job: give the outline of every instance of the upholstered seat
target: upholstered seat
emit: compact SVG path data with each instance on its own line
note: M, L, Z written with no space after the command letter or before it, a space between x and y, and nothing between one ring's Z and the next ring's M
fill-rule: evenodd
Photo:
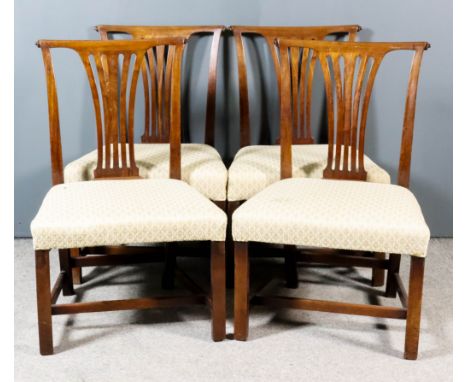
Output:
M354 181L293 178L277 182L257 194L239 207L233 214L232 233L234 240L238 242L254 241L268 243L288 244L340 249L357 250L405 254L422 257L426 255L430 234L418 203L412 193L406 188L394 185Z
M208 198L217 201L226 201L227 170L218 152L211 146L204 144L181 144L181 153L182 180L184 180ZM160 179L168 178L169 170L169 144L161 144L135 144L135 159L140 175L144 178ZM95 150L68 164L65 168L64 172L65 182L67 183L90 180L94 178L94 172L97 162L97 151Z
M228 171L228 201L239 201L248 199L271 184L280 179L280 145L274 145L264 146L263 145L247 146L238 151ZM293 145L293 177L304 178L322 178L322 174L327 163L328 145L320 144L311 144L309 145ZM365 168L367 172L367 181L377 183L390 183L390 175L370 159L365 157Z
M109 245L200 240L225 241L227 218L223 211L193 188L179 180L167 179L161 180L143 179L141 180L99 180L58 185L53 187L46 196L37 215L31 224L32 235L35 249L70 248Z

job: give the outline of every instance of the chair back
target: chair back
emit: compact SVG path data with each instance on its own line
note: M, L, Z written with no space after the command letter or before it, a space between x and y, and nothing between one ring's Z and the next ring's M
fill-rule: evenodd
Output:
M274 66L278 87L280 86L280 55L274 43L276 39L294 39L323 40L327 37L332 36L336 38L347 36L349 41L355 41L357 34L362 28L358 25L339 25L335 26L308 26L296 27L274 26L231 26L230 28L234 35L236 45L238 69L240 113L240 146L243 147L249 145L251 140L249 105L248 82L245 45L243 37L249 35L263 36L268 46ZM293 130L293 144L309 144L314 143L311 127L310 110L311 100L311 92L310 92L303 108L307 108L309 112L304 114L308 117L296 121ZM312 84L312 77L308 86Z
M115 35L128 35L133 39L152 39L164 37L183 37L187 39L195 35L213 35L211 44L208 74L208 84L206 104L205 131L205 143L214 147L215 135L216 84L217 78L217 67L219 52L219 45L221 33L225 26L137 26L115 25L99 25L95 27L103 40L109 40ZM169 136L169 118L164 118L162 114L157 112L160 108L158 103L170 89L170 83L165 86L161 79L165 64L161 51L156 50L156 54L148 56L148 62L143 62L142 73L145 101L145 119L144 132L140 140L145 143L167 143Z
M369 103L376 75L382 61L386 54L393 51L406 50L414 51L407 90L400 155L398 183L405 187L409 186L410 167L418 80L423 52L430 47L427 42L405 42L389 43L367 42L338 42L294 40L280 39L277 43L281 57L281 178L291 177L292 167L292 131L298 119L302 118L303 108L304 86L307 92L311 90L305 85L313 74L316 62L323 73L325 85L328 123L328 150L327 165L323 173L323 178L339 179L366 180L367 175L364 166L364 149L366 126Z
M170 124L170 178L180 178L180 70L185 38L172 38L138 41L93 41L41 40L36 43L42 51L45 68L47 86L52 173L52 181L54 185L64 181L58 98L56 83L52 61L51 49L64 48L74 50L79 56L86 72L92 96L96 123L97 147L97 166L94 172L95 178L132 178L140 176L135 162L134 143L134 114L137 85L142 66L151 57L164 55L164 59L167 64L163 76L171 78L169 91L159 105L159 111L167 110L166 116Z

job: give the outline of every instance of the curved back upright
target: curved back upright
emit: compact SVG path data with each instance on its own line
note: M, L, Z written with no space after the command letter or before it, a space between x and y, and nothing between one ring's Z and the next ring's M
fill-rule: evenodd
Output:
M96 124L97 146L97 166L94 172L95 178L130 178L140 176L135 162L134 143L134 113L137 84L141 69L148 55L153 55L157 52L163 52L167 65L165 75L171 78L170 96L165 98L161 107L170 109L170 159L170 178L180 178L180 71L184 42L184 38L162 38L153 40L139 41L95 41L39 40L36 45L41 48L45 67L47 86L52 174L53 185L64 182L62 150L57 89L52 60L51 49L60 48L71 49L78 54L84 66L92 95Z
M368 42L340 42L289 40L278 40L281 60L281 178L291 177L292 167L292 134L293 124L301 110L295 106L294 99L303 87L301 78L307 73L300 70L304 65L308 65L313 60L317 60L324 76L328 119L328 133L329 139L327 165L323 173L323 178L366 180L367 175L364 166L364 149L367 114L373 85L379 66L387 53L399 50L409 50L414 52L407 91L399 162L398 185L409 187L410 168L418 81L423 52L430 47L427 42L404 42L390 43Z
M103 40L108 40L114 35L122 34L129 35L133 39L152 39L164 37L183 37L187 39L195 35L213 34L211 43L208 78L208 86L206 106L205 131L205 143L214 147L217 68L219 45L221 33L225 26L138 26L116 25L99 25L95 27ZM145 143L167 143L169 135L168 120L156 115L155 110L159 101L169 89L169 85L165 86L159 78L163 74L161 53L156 50L156 57L150 57L149 63L143 62L142 72L145 96L145 127L141 140Z
M335 26L300 26L296 27L276 26L231 26L230 28L233 32L236 44L239 85L240 119L240 146L242 147L250 145L250 125L249 106L248 83L245 46L243 37L247 35L253 35L262 36L265 40L269 48L274 65L276 77L278 82L278 88L280 85L280 56L275 45L275 40L284 38L293 39L322 40L329 36L342 37L347 36L349 41L355 41L358 33L362 28L358 25L339 25ZM310 122L310 111L306 118L295 124L293 130L293 144L307 144L314 143ZM309 94L306 105L310 108L311 100L311 92ZM312 78L309 84L312 85Z

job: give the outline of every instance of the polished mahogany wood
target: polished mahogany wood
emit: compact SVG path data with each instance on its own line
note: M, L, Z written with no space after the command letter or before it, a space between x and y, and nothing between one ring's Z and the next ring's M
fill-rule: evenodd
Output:
M142 298L119 300L108 300L92 302L85 302L61 304L56 304L52 305L52 315L72 314L83 313L101 312L125 310L161 308L171 308L196 304L204 304L205 300L204 296L195 296L163 296Z
M193 36L202 35L212 35L208 73L208 87L206 105L205 134L205 143L214 146L215 134L215 115L216 97L217 69L219 54L219 46L221 34L224 29L222 25L204 26L139 26L117 25L99 25L95 27L103 40L108 40L117 35L127 35L134 39L153 39L163 37L183 37L187 39ZM163 99L165 95L165 90L161 77L164 72L164 57L160 56L161 60L156 60L156 63L144 64L142 69L145 97L145 127L141 142L154 143L168 142L169 130L168 120L159 113L155 103ZM156 120L157 115L162 118Z
M235 270L234 283L234 338L237 340L246 341L248 336L249 326L249 289L250 279L248 248L248 243L240 242L234 242L234 249Z
M235 38L238 68L239 90L240 114L240 146L244 147L250 144L250 120L249 107L248 76L246 62L246 55L244 37L254 35L263 37L268 45L273 62L278 83L278 88L280 85L280 57L275 46L275 40L279 38L318 40L322 40L329 37L341 38L347 36L349 41L355 41L357 34L362 28L358 25L338 25L334 26L299 26L295 27L279 26L231 26L230 28ZM307 144L314 143L310 122L312 95L311 91L305 92L312 87L313 76L309 76L307 81L302 82L300 97L302 94L302 98L294 97L295 107L301 107L301 116L302 118L295 120L293 132L293 144ZM304 63L303 71L307 68Z
M407 314L406 309L387 306L364 304L356 304L333 301L308 299L279 296L256 296L251 300L252 304L261 305L268 305L273 306L276 308L283 308L298 309L325 312L355 315L361 315L375 317L405 319Z
M53 297L55 297L58 287L54 288L52 296L50 286L50 276L49 253L48 251L36 251L35 255L36 269L36 282L37 304L38 319L39 339L40 355L48 355L53 354L52 316L51 303Z
M406 324L405 350L404 357L409 360L417 360L419 342L422 299L423 287L424 269L425 259L423 258L412 257L411 261L409 282L407 323Z
M225 252L225 242L211 242L211 301L212 323L212 337L213 341L222 341L226 336L226 275Z
M61 273L65 273L62 281L63 283L63 295L66 296L74 295L75 294L73 285L71 260L70 251L66 249L59 249L59 258Z

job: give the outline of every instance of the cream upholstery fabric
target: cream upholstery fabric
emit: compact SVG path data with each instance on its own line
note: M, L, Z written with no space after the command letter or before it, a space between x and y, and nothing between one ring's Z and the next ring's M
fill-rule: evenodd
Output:
M234 201L246 200L276 181L280 180L280 149L279 145L260 146L247 146L238 151L228 171L228 201ZM293 177L306 178L322 178L322 172L326 166L328 145L319 144L312 144L310 145L293 145ZM365 167L368 174L368 181L378 183L391 183L390 175L367 157L365 157Z
M226 200L227 170L219 154L213 147L203 144L182 144L181 151L182 179L195 188L211 200L220 201ZM169 144L135 144L135 158L141 177L163 179L169 177ZM97 163L97 151L95 150L70 163L65 167L64 174L66 183L91 180Z
M232 233L235 241L253 241L270 243L300 245L340 249L359 250L404 254L425 257L430 237L430 233L416 199L408 189L393 185L354 181L293 178L277 182L255 195L239 207L233 214Z
M161 180L144 179L140 180L101 180L64 184L52 187L45 197L38 213L30 225L35 249L73 248L90 246L200 240L225 241L227 218L225 213L209 200L183 181L168 179Z

